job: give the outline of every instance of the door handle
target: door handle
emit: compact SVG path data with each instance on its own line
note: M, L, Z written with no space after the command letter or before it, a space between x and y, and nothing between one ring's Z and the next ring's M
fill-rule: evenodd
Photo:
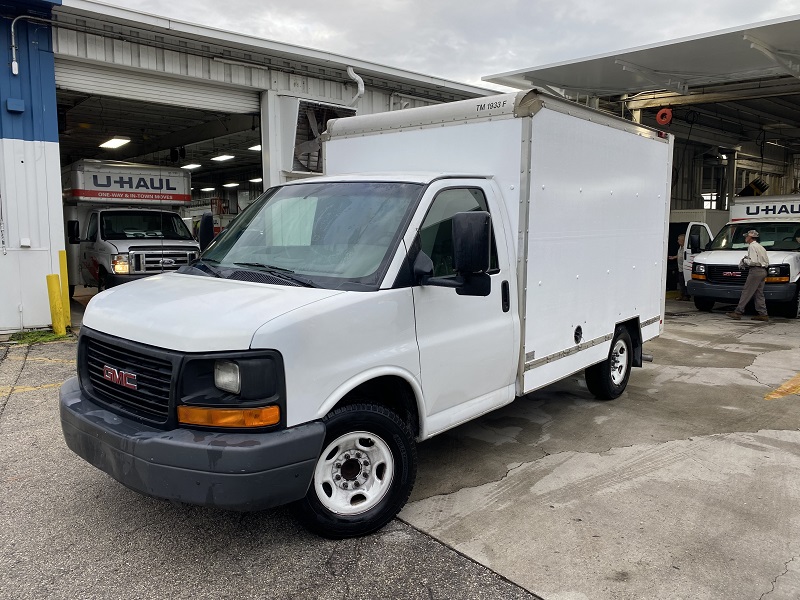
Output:
M510 309L510 290L509 283L507 280L502 282L501 287L502 304L502 308L503 312L508 312Z

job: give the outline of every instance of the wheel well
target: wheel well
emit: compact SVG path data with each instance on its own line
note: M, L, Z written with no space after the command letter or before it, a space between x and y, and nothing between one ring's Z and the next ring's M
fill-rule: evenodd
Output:
M638 317L626 321L617 324L617 328L622 327L628 331L633 345L632 360L632 366L637 367L641 367L643 362L642 359L642 344L641 329Z
M420 427L418 409L414 392L410 384L399 376L382 376L363 383L352 390L342 398L332 410L349 405L367 402L386 407L394 412L409 425L415 437L419 435Z

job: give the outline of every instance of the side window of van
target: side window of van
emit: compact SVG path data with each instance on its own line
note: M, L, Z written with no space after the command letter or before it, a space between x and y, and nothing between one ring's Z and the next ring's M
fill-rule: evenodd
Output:
M421 226L420 232L421 250L431 258L434 265L434 276L438 277L455 275L453 260L452 218L456 213L474 211L488 211L488 205L483 191L478 188L452 188L440 192L434 200ZM498 261L494 236L492 234L490 264L490 273L498 271Z
M97 213L93 213L90 217L89 224L88 224L86 237L87 241L94 242L97 240L98 222Z

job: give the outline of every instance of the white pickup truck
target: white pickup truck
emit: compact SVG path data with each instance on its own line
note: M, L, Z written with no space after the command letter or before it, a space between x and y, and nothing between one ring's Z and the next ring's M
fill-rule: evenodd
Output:
M752 229L759 231L759 242L766 250L770 261L764 291L769 312L791 318L800 318L800 195L782 196L737 197L731 208L730 222L724 226L710 243L704 246L699 239L687 240L695 254L692 269L692 278L688 285L688 290L699 310L711 311L716 301L735 305L739 300L747 275L747 270L739 268L740 259L747 254L746 232Z
M328 122L324 151L326 176L271 188L236 218L192 266L106 291L88 304L79 341L78 376L65 382L59 396L65 442L79 455L135 491L176 501L251 511L295 501L305 526L332 538L362 535L380 528L397 514L410 495L417 467L416 443L512 402L515 398L585 369L587 391L600 399L613 399L624 392L633 367L642 366L642 345L663 329L672 136L534 91Z
M67 232L67 253L70 297L76 285L96 287L100 290L154 274L176 270L196 259L201 251L176 209L190 202L190 174L178 168L170 168L115 161L81 160L66 168L63 179L65 228Z

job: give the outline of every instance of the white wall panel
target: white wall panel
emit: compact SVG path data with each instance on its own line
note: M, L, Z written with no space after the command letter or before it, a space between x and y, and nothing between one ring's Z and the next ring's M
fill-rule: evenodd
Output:
M0 191L2 195L6 250L6 254L0 254L0 331L16 330L22 327L43 327L51 324L45 275L58 272L58 251L64 249L64 240L58 144L45 142L30 142L6 139L0 141ZM30 239L30 248L21 248L22 238ZM24 308L20 314L20 305Z

